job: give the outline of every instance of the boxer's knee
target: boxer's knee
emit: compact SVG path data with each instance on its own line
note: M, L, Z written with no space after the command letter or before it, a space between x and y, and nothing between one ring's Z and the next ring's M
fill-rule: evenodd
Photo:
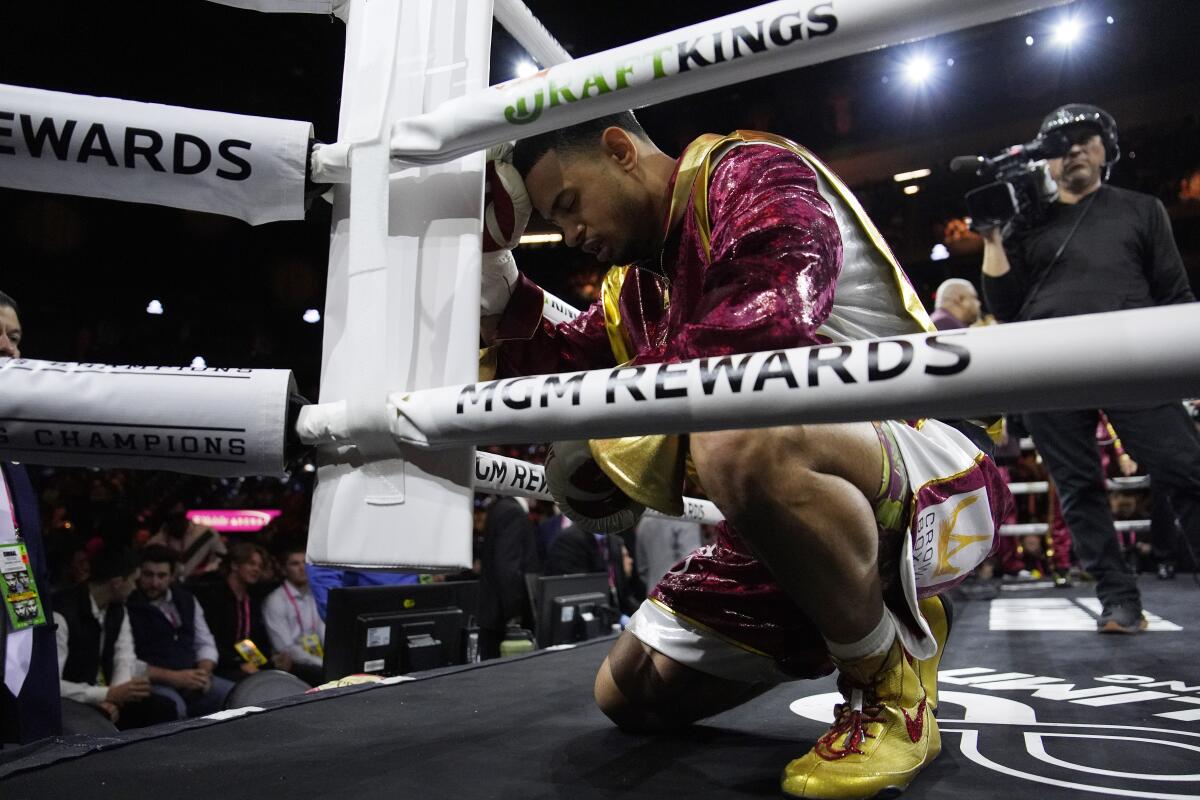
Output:
M773 684L766 682L746 682L715 676L690 667L650 647L627 632L619 638L598 672L595 684L595 697L598 707L623 731L644 734L670 733L739 705L769 689Z
M661 733L687 726L702 715L689 699L686 673L693 672L653 650L627 632L620 636L598 671L594 686L594 697L599 709L622 730L633 733Z

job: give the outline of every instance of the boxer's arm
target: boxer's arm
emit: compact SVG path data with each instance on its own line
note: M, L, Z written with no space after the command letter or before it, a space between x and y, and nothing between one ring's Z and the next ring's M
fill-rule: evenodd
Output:
M554 324L543 318L544 295L541 288L521 274L506 307L498 322L495 338L497 377L552 373L599 368L615 364L608 338L602 304L598 300L573 320Z
M690 320L666 346L665 361L801 346L826 341L817 331L830 315L842 258L842 238L832 211L818 191L815 173L801 158L784 149L766 145L736 147L722 159L712 175L708 197L711 259L705 272L702 297ZM685 220L692 220L690 208Z

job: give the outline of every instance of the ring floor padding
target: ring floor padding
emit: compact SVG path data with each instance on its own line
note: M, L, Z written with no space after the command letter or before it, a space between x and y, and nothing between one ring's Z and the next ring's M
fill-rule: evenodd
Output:
M431 673L397 685L350 688L268 705L266 711L223 722L193 721L101 740L77 737L5 753L0 763L0 794L7 800L59 797L97 798L332 797L608 798L627 797L733 798L777 796L777 775L787 761L805 751L825 726L790 710L795 702L833 691L833 679L787 684L678 736L658 738L621 734L596 710L590 697L594 672L609 647L606 640L565 650ZM1135 637L1101 636L1089 630L1091 589L1029 589L1004 591L997 600L958 603L955 631L943 665L941 721L944 755L920 776L907 796L925 798L1200 797L1200 669L1195 641L1200 589L1183 575L1171 583L1142 580L1145 605L1156 617L1155 629ZM992 630L1017 625L1074 630ZM826 714L831 704L820 698L807 704Z

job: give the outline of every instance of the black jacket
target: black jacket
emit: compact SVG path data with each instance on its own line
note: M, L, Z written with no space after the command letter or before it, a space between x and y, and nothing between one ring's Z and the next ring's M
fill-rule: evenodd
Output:
M159 609L152 605L140 589L133 592L126 603L138 658L154 666L173 670L190 669L196 667L195 652L195 620L196 600L189 591L175 584L171 588L172 600L179 613L180 625L176 629Z
M1170 222L1162 202L1152 196L1106 185L1074 205L1054 203L1044 224L1009 236L1004 245L1012 271L1001 277L983 276L983 287L990 310L1002 321L1019 321L1104 312L1194 301L1183 262L1173 238ZM1056 262L1054 256L1082 215L1082 220Z
M55 631L52 623L34 629L33 634L30 669L19 695L15 699L6 686L0 685L0 715L5 723L0 735L3 740L26 743L61 733L61 704ZM52 620L53 605L44 544L41 533L37 498L24 467L9 463L0 463L0 479L6 482L16 517L17 526L28 552L39 592L44 604L47 620Z
M531 622L524 575L538 570L535 528L523 507L513 498L501 497L494 502L487 512L481 555L480 594L478 620L479 628L503 632L508 620L519 617L527 627Z
M243 660L234 647L239 638L239 624L240 604L225 580L195 587L195 595L203 609L218 652L218 661L214 674L236 681L247 676L241 670ZM273 653L261 609L261 599L253 591L249 593L250 616L249 637L266 658L270 658Z

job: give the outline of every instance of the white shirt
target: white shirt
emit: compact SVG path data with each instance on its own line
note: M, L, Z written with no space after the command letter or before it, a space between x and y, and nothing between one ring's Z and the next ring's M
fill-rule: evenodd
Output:
M280 586L268 595L263 604L263 616L273 649L277 652L288 652L296 663L322 666L322 660L305 650L302 644L302 636L315 633L324 645L325 625L318 613L315 600L307 586L301 588L285 580Z
M108 687L119 685L145 673L146 667L136 656L132 631L127 612L123 617L120 629L114 644L113 671L107 687L65 680L62 675L68 656L69 630L66 618L56 611L53 617L57 626L56 634L61 697L88 704L98 705L106 699ZM92 614L102 628L101 653L111 632L103 630L105 612L99 608L89 593L89 598Z
M197 663L207 660L216 663L219 657L214 638L207 624L203 609L198 601L194 601L194 646L193 650L194 658ZM173 599L172 591L169 587L163 597L149 603L154 607L159 610L175 628L181 623L181 615Z
M30 668L32 656L33 632L31 628L18 631L9 631L6 638L5 683L14 697L19 695ZM3 473L0 473L0 545L17 541L15 512ZM0 608L0 613L6 613L5 609Z

